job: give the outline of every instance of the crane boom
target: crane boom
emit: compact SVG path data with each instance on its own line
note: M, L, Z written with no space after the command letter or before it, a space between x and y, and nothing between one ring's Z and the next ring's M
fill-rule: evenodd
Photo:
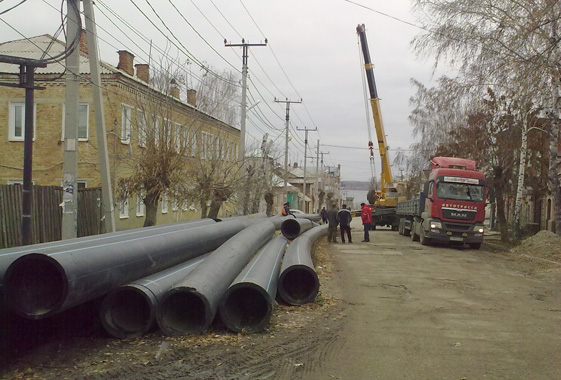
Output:
M380 100L378 96L374 74L366 37L365 28L365 24L357 25L357 34L359 35L361 47L364 59L364 63L369 91L371 107L375 126L379 152L381 161L381 187L382 191L393 183L390 163L387 148L386 138L382 118L380 106ZM372 143L370 140L369 144L369 148L372 149Z

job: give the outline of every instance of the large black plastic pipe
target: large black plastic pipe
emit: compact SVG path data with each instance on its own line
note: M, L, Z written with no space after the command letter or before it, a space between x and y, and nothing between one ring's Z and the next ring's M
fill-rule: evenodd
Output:
M321 220L321 216L318 214L295 214L295 217L298 219L306 219L310 220L314 222L318 222Z
M215 249L231 237L249 225L248 219L241 219L231 221L195 226L191 228L175 229L145 236L123 237L96 245L88 241L82 246L78 245L67 249L58 249L50 253L31 253L20 257L9 266L4 277L4 292L7 300L13 310L24 317L36 319L51 315L92 299L106 294L119 286L155 273Z
M319 291L319 280L314 268L311 256L311 249L314 242L321 237L327 234L327 225L321 225L313 228L307 231L292 241L285 253L278 282L278 290L279 294L284 301L291 305L300 305L312 302L314 301Z
M281 232L287 239L292 240L294 239L302 233L312 228L314 224L311 220L304 218L288 218L283 221L280 228Z
M262 331L270 321L277 289L277 283L280 270L280 263L288 243L287 239L278 235L263 247L232 283L221 300L218 309L222 320L227 327L235 332L245 332L252 333Z
M98 245L115 242L121 239L132 239L139 237L177 230L182 230L202 225L214 224L216 222L212 219L202 219L193 221L133 229L116 232L70 239L37 244L29 246L23 246L11 248L0 249L0 286L2 285L5 272L9 265L18 258L26 254L33 253L53 253L59 250L68 250L74 248L81 248L88 245Z
M157 316L158 323L163 332L169 335L179 335L202 332L209 327L215 316L219 302L231 283L247 264L255 253L273 236L275 229L273 223L264 220L246 228L228 240L213 252L193 271L182 281L174 286L164 295L158 309Z
M180 281L199 265L209 254L205 254L152 275L135 281L126 285L121 286L110 293L103 300L100 310L100 314L102 325L109 334L120 339L139 337L151 329L155 322L158 304L167 290Z

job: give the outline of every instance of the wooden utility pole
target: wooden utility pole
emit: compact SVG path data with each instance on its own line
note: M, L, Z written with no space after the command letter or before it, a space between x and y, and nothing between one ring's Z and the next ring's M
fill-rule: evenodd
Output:
M286 107L285 122L286 123L285 130L285 158L284 162L285 170L284 187L285 197L285 201L288 201L288 179L287 181L288 173L288 146L289 136L290 104L293 103L302 103L302 99L299 101L291 101L287 99L283 101L284 100L278 100L275 98L275 103L286 103Z

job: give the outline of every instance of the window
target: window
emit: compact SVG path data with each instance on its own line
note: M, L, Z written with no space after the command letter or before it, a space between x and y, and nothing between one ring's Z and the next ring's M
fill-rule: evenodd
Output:
M87 180L81 180L79 178L76 182L77 184L78 190L82 189L86 189L87 187ZM61 180L61 187L64 187L64 181Z
M145 148L146 146L146 120L145 113L141 111L140 110L137 114L137 124L138 142L139 146Z
M80 103L78 106L78 116L77 120L78 124L77 127L77 137L79 141L88 141L89 133L89 103ZM66 139L65 138L65 120L66 116L65 103L63 106L62 113L63 111L62 120L62 140Z
M183 144L184 154L187 155L191 153L189 153L190 147L190 138L189 129L185 127L184 126L183 133Z
M172 211L174 211L174 212L179 210L179 203L176 197L175 196L172 200Z
M198 140L196 131L193 131L191 134L192 137L191 142L191 156L194 157L197 155L198 147Z
M140 196L137 196L136 199L136 216L139 217L145 216L146 211L146 207L143 200Z
M172 124L169 119L164 118L163 121L163 140L165 145L163 146L170 147L171 145L171 139L172 133L171 128L172 130Z
M161 199L162 207L162 213L168 213L168 196L167 194L163 194Z
M25 103L9 103L9 141L24 141L25 129ZM33 134L33 140L35 140L36 124L35 120L36 118L36 103L34 106Z
M122 104L122 110L121 133L121 143L126 144L130 144L131 128L131 124L133 108L129 106Z
M129 211L128 206L129 208L128 199L129 198L127 198L120 201L119 206L120 215L119 215L121 219L128 218L129 216Z
M19 185L23 186L23 179L8 179L7 182L8 185ZM34 182L32 179L32 184L33 186Z
M466 200L475 201L483 201L484 197L484 190L483 186L476 185L472 185L457 183L453 183L441 182L437 184L436 192L436 196L442 199Z
M154 144L156 148L158 148L160 140L160 125L159 118L156 116L152 115L152 120L154 139Z
M200 148L201 158L206 158L207 154L207 132L201 132L201 139Z
M181 150L181 131L182 127L181 124L177 123L175 123L174 126L174 144L176 152L179 153Z

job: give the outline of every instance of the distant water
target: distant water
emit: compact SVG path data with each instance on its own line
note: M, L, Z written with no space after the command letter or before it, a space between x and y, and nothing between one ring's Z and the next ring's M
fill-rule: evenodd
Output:
M342 193L342 197L343 203L346 203L348 207L349 206L354 210L360 208L360 204L364 202L367 203L367 198L366 198L368 191L366 190L342 190L341 193ZM354 199L351 205L350 202L345 199L349 197L354 197Z

